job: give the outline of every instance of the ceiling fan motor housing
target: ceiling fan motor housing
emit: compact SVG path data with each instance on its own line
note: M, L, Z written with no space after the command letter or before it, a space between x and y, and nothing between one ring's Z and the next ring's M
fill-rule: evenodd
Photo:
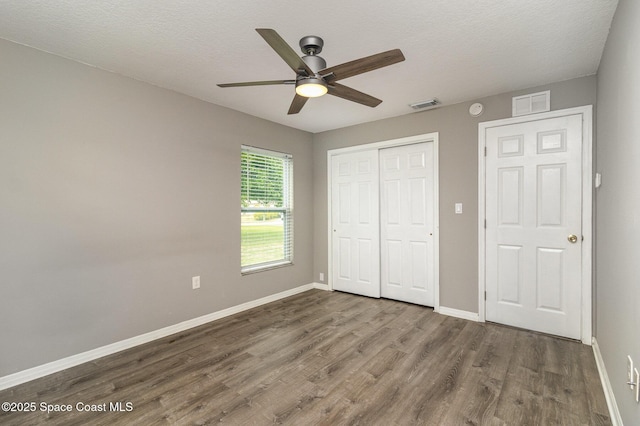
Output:
M302 57L302 59L313 72L317 74L321 70L326 68L326 61L322 57L314 55L307 55Z

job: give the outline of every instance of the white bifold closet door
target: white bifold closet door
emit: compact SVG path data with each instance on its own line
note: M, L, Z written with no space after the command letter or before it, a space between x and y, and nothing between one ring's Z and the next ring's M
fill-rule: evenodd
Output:
M420 143L380 150L380 198L381 270L381 296L387 298L428 306L434 306L434 194L433 143Z
M380 277L379 204L378 149L344 154L332 158L332 186L331 190L332 214L332 277L333 289L378 298L380 297Z
M382 149L375 149L336 155L331 157L332 289L373 297L384 297L434 307L434 234L435 196L434 143L427 142Z

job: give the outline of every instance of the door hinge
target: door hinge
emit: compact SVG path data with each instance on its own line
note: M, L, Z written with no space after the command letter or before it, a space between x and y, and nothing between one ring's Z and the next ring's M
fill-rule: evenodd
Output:
M486 302L487 298L487 293L488 292L484 291L484 299Z
M485 218L484 220L484 226L485 230L487 226L487 222Z
M487 148L485 145L484 150L484 155L486 158L487 154Z

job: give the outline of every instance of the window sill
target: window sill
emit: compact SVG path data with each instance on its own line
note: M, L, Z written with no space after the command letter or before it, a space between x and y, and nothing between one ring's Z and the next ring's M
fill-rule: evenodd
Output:
M293 266L293 261L282 261L284 262L277 263L261 266L257 266L249 267L245 269L241 270L241 275L248 275L269 270L282 268L284 267Z

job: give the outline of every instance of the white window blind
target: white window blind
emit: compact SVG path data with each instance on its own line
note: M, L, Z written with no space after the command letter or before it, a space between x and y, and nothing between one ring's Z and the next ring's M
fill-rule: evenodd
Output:
M241 156L241 271L245 273L292 263L293 259L293 161L291 155L247 146L243 146Z

